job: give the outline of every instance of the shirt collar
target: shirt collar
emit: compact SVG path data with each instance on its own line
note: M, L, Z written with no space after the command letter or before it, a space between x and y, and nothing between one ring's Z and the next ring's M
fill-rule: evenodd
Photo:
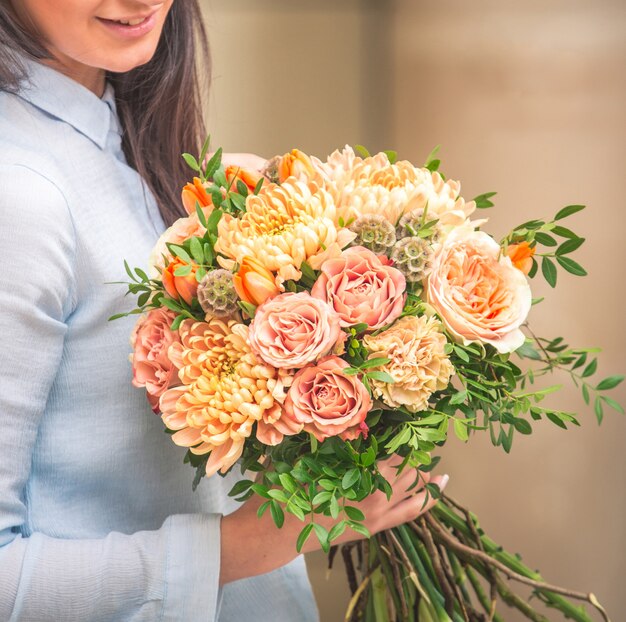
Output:
M91 140L102 149L106 148L109 130L120 135L120 128L117 116L113 88L111 84L107 83L103 97L99 98L90 90L54 69L33 60L22 58L28 76L21 86L18 95L49 115L70 125Z

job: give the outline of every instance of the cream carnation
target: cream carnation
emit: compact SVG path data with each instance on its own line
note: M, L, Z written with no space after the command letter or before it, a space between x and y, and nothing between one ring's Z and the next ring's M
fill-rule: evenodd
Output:
M446 342L440 322L433 317L404 316L386 330L375 336L364 336L364 344L371 353L371 358L389 358L390 362L376 369L389 373L395 383L388 383L378 380L370 380L374 395L391 407L404 407L414 413L428 408L428 400L434 392L445 389L454 370L444 350Z
M484 232L460 230L451 234L435 256L431 273L428 278L426 293L428 302L436 309L449 331L464 344L478 342L490 344L502 353L512 352L523 344L524 336L520 328L530 311L532 298L530 287L524 274L514 267L509 257L502 255L500 245Z

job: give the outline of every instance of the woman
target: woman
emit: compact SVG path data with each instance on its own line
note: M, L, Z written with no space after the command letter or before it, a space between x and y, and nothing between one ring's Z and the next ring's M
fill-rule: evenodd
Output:
M279 532L267 517L256 518L256 499L237 507L226 495L239 474L210 478L192 494L188 467L182 464L180 451L165 437L160 419L150 414L143 394L129 384L128 341L134 320L106 323L109 316L124 309L123 287L106 283L123 280L123 259L142 266L163 227L182 214L178 194L188 174L179 153L196 149L203 137L193 40L202 41L201 17L195 0L0 0L0 243L5 264L0 273L0 322L5 362L0 379L0 620L19 621L62 620L305 621L318 619L302 557L296 555L294 542L302 524L291 516ZM405 493L416 472L397 473L390 464L383 471L396 490L390 501L380 494L361 504L371 531L388 528L428 510L423 490ZM262 167L261 158L233 158L245 166ZM430 480L444 487L447 476Z

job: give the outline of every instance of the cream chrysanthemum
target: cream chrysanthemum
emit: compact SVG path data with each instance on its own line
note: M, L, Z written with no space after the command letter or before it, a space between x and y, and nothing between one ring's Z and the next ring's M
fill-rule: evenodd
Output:
M269 184L256 196L249 196L246 203L246 213L239 219L225 213L218 225L218 240L215 246L216 251L224 255L232 262L241 262L245 256L252 256L271 272L278 274L280 280L301 278L300 266L305 260L316 270L326 258L340 255L340 250L354 238L354 234L345 229L338 231L335 224L336 216L335 204L330 194L313 182L305 183L291 179L281 185ZM229 267L228 262L224 262L224 267Z
M388 329L377 335L364 337L364 344L374 358L382 357L389 358L390 362L376 369L386 372L394 379L394 384L376 380L370 380L374 395L391 407L404 407L413 413L427 409L429 399L434 392L444 389L448 384L454 369L445 352L446 339L442 332L442 326L436 318L407 316L400 319Z
M428 208L427 220L439 220L442 226L450 228L464 224L475 209L475 202L466 202L460 195L460 182L444 179L440 174L424 168L417 168L406 160L391 164L384 152L364 159L355 155L349 146L341 152L334 152L325 163L314 161L315 166L324 175L326 182L325 187L334 197L337 208L337 217L348 223L352 219L371 214L381 214L395 226L402 215L413 210Z
M254 423L264 418L279 419L282 411L280 404L284 399L284 387L278 371L257 358L250 349L247 326L236 322L213 319L207 322L184 321L179 328L181 343L170 349L170 356L179 368L179 378L183 384L165 392L161 398L160 406L164 423L170 430L177 430L172 439L178 445L191 448L192 452L199 455L211 452L206 468L208 477L218 471L226 472L242 454L245 441L251 434Z

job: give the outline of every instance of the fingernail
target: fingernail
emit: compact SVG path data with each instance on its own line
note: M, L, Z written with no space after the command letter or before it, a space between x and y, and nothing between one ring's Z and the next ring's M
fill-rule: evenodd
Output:
M445 488L449 480L449 476L448 474L444 474L441 478L439 485L440 490L446 489Z

